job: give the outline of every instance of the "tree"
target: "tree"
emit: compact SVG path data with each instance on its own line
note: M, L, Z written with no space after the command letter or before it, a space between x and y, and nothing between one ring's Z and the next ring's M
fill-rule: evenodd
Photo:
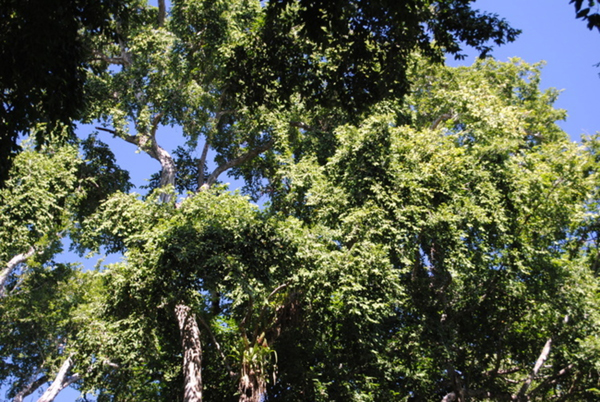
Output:
M406 73L411 61L413 52L417 51L437 62L441 62L445 53L462 58L462 48L465 44L476 49L483 58L491 49L490 42L500 45L514 40L520 31L514 29L497 16L479 12L471 8L471 1L459 0L438 1L433 4L419 1L307 0L266 1L264 20L256 22L254 35L247 35L248 41L234 47L235 55L231 63L234 69L230 81L234 91L243 91L245 103L294 102L293 94L300 94L305 104L319 104L343 109L351 116L365 111L372 104L387 98L400 98L409 91L409 83Z
M58 251L60 233L68 234L79 251L123 253L123 261L83 273L72 266L53 264L50 257L36 266L33 253L22 271L11 268L6 305L8 326L19 329L6 334L4 364L20 353L27 358L5 371L16 378L12 394L23 395L47 375L55 377L48 394L70 383L100 400L299 400L549 400L592 400L598 387L597 357L598 325L596 261L597 141L591 138L585 148L571 144L555 123L565 114L551 107L557 93L539 90L539 66L485 60L469 68L452 69L434 63L443 50L458 54L460 40L485 52L487 38L502 43L517 34L496 17L474 12L466 1L396 3L380 1L281 1L175 1L167 19L162 0L158 10L136 2L127 24L116 18L118 42L92 37L93 57L85 84L87 100L83 121L96 124L98 132L81 147L98 157L83 163L70 147L69 169L40 170L32 188L10 185L10 192L38 195L53 222L34 232L45 221L15 214L6 219L27 246L51 240ZM95 143L100 133L123 139L156 160L160 166L144 196L132 193L106 147ZM19 336L23 324L34 322L40 339L68 339L66 346L51 343L39 358ZM181 127L186 144L171 154L160 144L167 125ZM247 196L230 192L218 180L225 171L245 179ZM47 317L33 312L49 300L54 304ZM13 171L13 183L26 183L27 170ZM8 192L1 205L23 205ZM260 208L249 201L266 195L270 201ZM57 191L43 184L63 175ZM28 248L3 251L5 261ZM52 160L54 154L32 153L26 156Z
M162 124L181 125L190 145L194 148L203 136L205 141L201 156L197 161L187 160L195 165L197 191L209 188L216 182L220 174L229 169L240 169L240 173L252 178L252 169L241 170L244 164L266 162L260 155L272 148L275 143L272 124L282 124L276 115L285 109L285 96L271 86L275 79L264 79L265 68L258 71L255 63L252 69L241 68L238 62L249 59L246 55L272 33L287 36L287 26L279 26L273 15L282 11L278 6L261 7L259 2L221 2L214 4L196 1L174 2L172 19L165 24L148 10L140 9L140 24L122 32L123 39L119 46L100 46L96 52L98 63L120 65L118 70L89 78L88 85L94 101L89 111L89 119L99 118L107 124L98 130L109 132L137 146L160 163L162 170L156 184L163 189L176 183L177 161L158 144L157 135ZM478 37L472 36L469 44L478 46L494 35L498 43L511 38L517 33L495 18L479 16L463 6L464 18L474 21L481 33ZM340 49L345 44L320 42L313 37L309 48L304 47L301 53L283 55L283 59L292 62L305 53L318 60ZM294 82L308 82L310 75L336 68L333 62L317 65L294 65ZM420 9L414 11L413 16L418 21L432 20L431 25L450 26L448 22ZM413 49L418 37L424 35L418 26L413 26L414 33L395 41L412 43L402 49L405 53ZM307 25L305 15L296 20L295 14L301 15L305 5L295 4L282 9L291 10L293 25ZM282 42L266 42L268 54L272 50L269 46L287 46L289 39L297 47L311 38L304 35L296 38L289 37ZM208 153L211 148L216 152L217 168L205 176L204 172ZM146 225L126 228L126 232L135 237L159 223L155 222ZM295 91L304 100L308 94L295 86L282 82L289 96ZM257 91L275 93L269 102L254 102ZM259 378L240 385L240 390L252 388L264 389ZM455 52L459 50L453 37L446 35L441 45L454 46L447 51ZM244 86L246 71L250 71L258 85ZM187 301L171 308L180 313L191 311ZM403 14L394 8L394 14L384 23L389 30L392 21ZM241 394L258 401L262 392L245 392ZM318 77L321 82L337 83L332 76ZM201 398L201 384L198 380L194 398ZM169 202L173 197L163 191L160 201ZM283 73L272 60L267 63L278 74ZM431 55L439 55L427 40L421 46L429 46ZM364 93L362 87L346 88L356 94ZM121 241L107 236L110 245L121 245ZM379 95L359 102L367 104L380 99ZM179 317L189 323L191 312ZM461 28L456 27L460 32L458 40L466 39ZM202 350L197 350L189 355L202 356ZM354 65L364 57L354 55ZM201 289L210 293L218 293L217 289ZM195 323L190 330L195 333L199 332ZM201 345L196 339L187 345ZM240 373L240 381L245 381L244 375ZM180 330L187 327L180 322ZM446 4L439 9L445 12ZM386 54L396 54L388 49Z
M53 258L63 250L62 239L73 230L78 219L83 219L111 193L117 189L128 190L128 175L116 166L111 152L102 144L91 138L83 142L84 155L90 159L81 159L75 146L54 147L44 146L35 152L30 144L16 158L5 188L0 191L2 223L0 231L0 265L0 304L2 332L0 344L2 362L0 376L2 383L13 378L8 394L16 400L21 400L48 382L54 385L45 395L49 401L63 388L81 379L81 374L68 372L76 363L73 346L77 341L77 329L76 309L85 299L88 276L81 273L78 264L56 263Z
M281 374L282 382L272 392L291 400L301 400L296 391L314 388L308 399L427 400L593 400L598 382L593 355L597 337L595 272L585 260L589 254L588 235L577 234L589 202L595 198L596 167L587 149L574 146L554 123L564 113L551 107L557 93L538 91L539 68L516 61L504 64L486 60L468 68L451 69L421 65L415 69L413 94L399 105L388 105L359 124L339 127L335 132L336 152L322 165L314 154L306 154L298 161L283 154L277 161L287 180L276 193L288 213L323 223L338 231L340 248L358 251L363 244L381 244L394 273L392 278L401 293L377 315L366 301L359 302L364 318L360 325L349 319L353 299L326 308L340 332L331 334L320 348L294 343L284 346L302 349L300 372L313 374L311 378ZM307 339L320 339L323 315L319 311L302 332ZM355 277L351 282L358 289L369 289L368 301L380 303L386 299L371 297L382 280L371 280L365 285ZM343 287L337 285L328 293L333 300ZM336 350L344 350L341 360L334 360ZM405 124L405 113L412 113L410 123Z

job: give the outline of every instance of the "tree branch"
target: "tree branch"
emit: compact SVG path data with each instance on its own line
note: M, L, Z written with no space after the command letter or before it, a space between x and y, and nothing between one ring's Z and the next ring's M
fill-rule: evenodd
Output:
M67 373L71 368L73 366L73 362L70 355L65 361L62 365L54 380L51 385L44 393L37 402L52 402L61 391L68 386L80 379L80 375L76 374L70 377L67 377Z
M15 256L8 262L6 267L0 274L0 298L5 297L5 288L8 278L12 272L19 264L23 263L34 254L36 250L32 245L27 252L19 254Z
M105 54L96 50L94 50L92 54L93 54L94 60L100 60L105 62L109 64L124 66L128 66L130 62L127 57L123 56L112 57L108 56Z
M554 384L555 384L559 377L563 376L564 375L574 367L574 364L569 364L568 366L562 369L557 373L547 378L540 384L529 393L531 394L535 394Z
M239 376L232 368L227 357L223 352L220 345L216 339L211 329L202 317L199 314L197 317L203 326L205 327L222 359L229 373L228 373L231 378Z
M137 146L140 146L140 142L137 136L128 135L120 134L115 130L105 128L101 127L95 127L95 129L113 134L113 135L126 141L127 142Z
M175 184L175 178L177 170L176 165L171 155L163 148L158 145L155 136L158 126L164 114L159 112L153 119L152 126L150 134L146 133L140 133L135 136L120 134L117 131L101 127L94 127L98 130L108 132L132 144L137 146L151 157L159 162L161 166L161 177L159 187L162 188ZM172 196L169 195L161 195L161 201L168 202Z
M166 11L165 0L158 0L158 26L163 28L165 20L166 16Z
M274 139L272 139L261 146L257 147L238 157L231 160L220 166L216 168L203 185L203 187L209 187L213 185L216 181L219 175L225 171L233 167L238 166L255 157L264 152L272 147L274 143Z
M550 337L545 344L535 364L533 369L525 382L522 386L517 396L517 400L526 400L525 396L533 380L538 373L541 367L548 357L551 348L552 340Z
M27 385L18 393L17 393L13 399L13 402L21 402L28 396L37 390L37 389L48 381L48 377L45 375L39 378L35 379L39 373L38 369L35 374L31 378Z
M199 172L198 179L198 190L200 190L203 186L205 182L204 172L206 161L207 156L210 146L208 138L207 138L202 151L201 157L198 163L198 168Z
M441 123L451 118L452 118L453 114L451 113L445 113L437 118L431 125L430 128L432 131L436 129L439 125Z

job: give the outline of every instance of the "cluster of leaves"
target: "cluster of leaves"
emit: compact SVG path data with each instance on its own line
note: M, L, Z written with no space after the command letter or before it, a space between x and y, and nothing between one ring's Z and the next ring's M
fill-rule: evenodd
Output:
M15 158L9 179L0 193L1 224L0 235L0 262L1 266L0 309L1 324L4 329L0 341L0 355L1 361L0 382L10 384L9 395L23 397L50 380L72 350L77 338L78 327L77 310L86 298L88 278L77 264L58 263L54 261L56 255L63 251L63 238L74 229L78 221L88 215L112 192L128 189L127 174L115 165L112 152L91 138L82 143L83 154L93 159L81 159L76 146L43 146L36 152L30 144ZM14 258L20 256L23 261L15 265Z
M473 47L484 57L491 49L490 40L498 45L513 41L519 33L499 17L473 10L469 0L451 0L432 3L422 1L352 0L319 1L315 0L268 1L265 6L265 16L253 26L253 34L235 48L230 80L237 92L245 93L244 104L258 104L293 101L289 96L299 94L305 104L314 104L345 110L350 117L365 111L371 105L384 99L400 98L408 92L409 81L406 74L414 52L418 52L439 63L445 52L463 58L461 44Z
M312 355L305 350L300 355L307 357L303 374L318 366L318 374L327 378L319 388L323 400L371 398L378 401L397 395L432 401L452 392L496 399L525 398L523 387L548 338L555 342L552 354L527 398L543 400L556 396L573 400L591 398L598 381L590 340L597 339L597 281L580 246L588 236L575 234L587 213L587 205L595 196L597 175L593 160L586 151L573 145L554 123L564 112L551 108L556 92L538 90L539 68L516 61L505 63L487 61L468 68L452 69L418 66L414 92L402 107L415 113L411 125L398 124L397 113L373 115L357 126L344 126L336 129L336 153L322 166L312 154L298 162L288 159L285 169L290 190L279 203L293 202L286 211L330 225L340 232L340 246L353 251L366 243L385 245L385 257L394 268L385 276L405 293L387 305L388 319L381 318L365 300L359 300L364 315L377 323L363 333L348 321L348 302L330 305L343 334L370 348L353 354L353 341L343 338L338 345L347 361L334 360L335 352ZM311 381L276 388L276 395L296 392ZM386 283L380 279L369 285L369 301L384 300L375 297L373 283ZM336 375L327 371L327 365L335 362ZM328 345L335 345L335 337L327 335ZM313 387L310 399L319 400ZM352 276L349 262L344 273ZM583 377L589 383L576 387ZM361 279L351 276L357 286Z
M570 0L570 3L574 5L576 13L576 18L586 21L588 29L592 30L595 28L600 31L600 13L592 11L595 6L597 11L597 2L593 0L587 0L587 7L583 5L584 0Z

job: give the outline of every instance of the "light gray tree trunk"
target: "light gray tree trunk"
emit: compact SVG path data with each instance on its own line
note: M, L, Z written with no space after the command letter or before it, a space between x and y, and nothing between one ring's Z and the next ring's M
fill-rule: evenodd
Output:
M38 400L37 402L52 402L56 397L62 390L80 379L80 377L77 373L69 377L68 378L67 374L73 365L73 361L70 355L62 365L55 379L50 386Z
M182 304L178 304L175 308L175 314L179 325L183 355L184 393L183 402L202 402L202 381L201 377L202 357L202 351L200 337L200 331L196 319L189 306Z
M240 379L239 383L239 387L240 395L239 402L260 402L263 394L265 393L266 384L262 377L258 375L251 369L247 371L249 372L243 374Z

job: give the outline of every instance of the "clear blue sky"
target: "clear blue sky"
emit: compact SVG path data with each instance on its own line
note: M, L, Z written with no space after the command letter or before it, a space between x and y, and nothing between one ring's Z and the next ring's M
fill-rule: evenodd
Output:
M566 0L480 0L475 3L475 7L485 11L496 13L508 20L513 27L522 29L522 34L514 43L495 49L493 56L499 60L504 61L511 57L519 57L530 63L546 60L547 64L542 73L542 88L554 87L563 91L556 106L568 110L568 120L560 124L574 141L579 141L582 134L592 134L600 130L600 114L598 98L600 94L600 68L593 65L600 62L600 33L589 31L583 21L576 20L573 6ZM111 145L121 166L132 173L132 179L135 185L143 185L148 177L159 169L159 164L144 154L135 152L135 147L121 140L113 139L108 135L101 135L100 138ZM158 141L165 148L172 151L181 140L180 130L165 128L158 134ZM76 391L68 389L63 391L55 401L60 402L74 402L78 395ZM452 65L470 65L475 58L471 57L461 62L448 61ZM35 394L27 398L28 402L37 400L39 395ZM82 128L82 132L89 132L90 128Z

